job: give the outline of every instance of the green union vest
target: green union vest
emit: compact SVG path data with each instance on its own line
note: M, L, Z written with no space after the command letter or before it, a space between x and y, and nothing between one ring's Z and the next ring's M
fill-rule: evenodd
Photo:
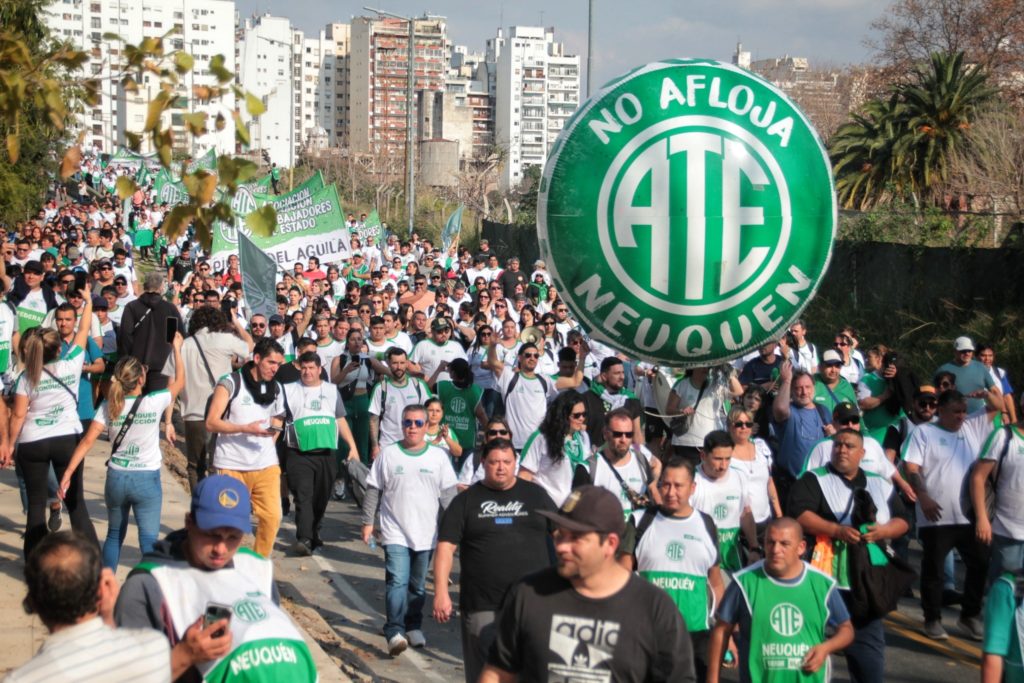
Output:
M834 580L805 563L804 573L797 583L785 584L772 579L763 569L762 561L738 573L734 577L751 615L748 663L751 683L769 683L824 682L829 680L830 665L829 661L814 674L804 673L801 668L806 652L812 647L825 641L825 628L828 617L827 603L830 593L837 587Z

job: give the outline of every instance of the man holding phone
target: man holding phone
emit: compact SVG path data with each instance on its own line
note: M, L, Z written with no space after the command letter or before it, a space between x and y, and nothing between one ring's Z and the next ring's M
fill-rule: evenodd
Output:
M315 681L317 676L314 662L299 630L280 606L271 562L240 546L244 534L251 532L251 499L243 483L226 475L212 475L202 480L194 489L190 511L185 518L185 528L169 534L130 574L122 589L115 608L115 618L119 627L150 628L163 632L171 643L171 680L221 679L228 675L235 681L258 680Z

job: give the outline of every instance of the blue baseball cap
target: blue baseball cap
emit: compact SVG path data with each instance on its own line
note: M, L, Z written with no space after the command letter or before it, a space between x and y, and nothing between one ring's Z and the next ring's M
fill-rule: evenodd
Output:
M192 520L200 530L207 531L224 527L236 529L245 533L251 533L251 497L243 482L226 475L211 475L199 482L193 492L191 507Z

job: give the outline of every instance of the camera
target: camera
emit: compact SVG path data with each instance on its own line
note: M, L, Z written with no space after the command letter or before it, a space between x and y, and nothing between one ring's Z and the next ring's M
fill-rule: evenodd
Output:
M896 352L890 351L885 354L882 361L883 367L894 366L897 364L898 355Z

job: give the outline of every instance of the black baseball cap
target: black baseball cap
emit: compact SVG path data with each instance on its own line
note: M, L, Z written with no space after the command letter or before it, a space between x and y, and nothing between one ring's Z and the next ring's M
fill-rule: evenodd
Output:
M622 507L618 497L603 487L586 485L572 491L557 512L539 511L538 513L560 526L575 532L616 533L621 539L626 529Z

